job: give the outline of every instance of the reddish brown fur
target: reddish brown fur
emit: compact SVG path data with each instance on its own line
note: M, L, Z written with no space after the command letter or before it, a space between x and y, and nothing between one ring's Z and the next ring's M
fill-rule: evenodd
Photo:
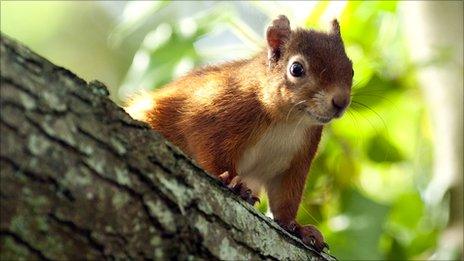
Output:
M299 29L285 34L285 28L279 27L277 33L272 32L273 27L268 28L268 41L273 44L281 42L281 46L272 46L270 55L265 50L251 59L229 63L218 66L211 66L192 72L152 94L154 104L152 109L147 112L145 119L152 127L192 157L210 174L218 176L227 170L233 178L237 173L238 162L246 149L256 143L267 129L275 123L296 120L302 112L290 113L298 100L309 97L321 90L331 91L335 88L344 95L349 94L353 74L351 62L346 56L338 28L338 23L334 22L332 33L324 33ZM269 195L271 209L275 218L286 224L294 221L301 197L307 174L321 137L322 125L311 125L306 130L307 137L302 146L294 156L288 169L264 185ZM308 58L310 65L308 69L312 82L297 92L298 86L288 79L286 66L290 58L296 54L301 54ZM285 35L284 39L273 39L278 35Z
M277 220L285 224L294 221L301 199L305 183L306 177L308 173L311 162L315 155L321 136L322 130L322 126L314 126L308 133L308 138L306 143L300 152L296 155L292 161L291 166L283 175L279 176L271 183L267 185L266 189L268 192L269 201L271 210Z
M260 103L256 90L260 84L238 77L241 75L238 71L240 67L246 65L246 61L241 61L224 65L223 67L210 67L193 73L160 90L154 98L157 106L149 113L148 121L152 127L160 132L168 139L194 158L207 172L217 176L228 170L235 175L235 166L238 159L247 144L251 143L258 137L260 132L271 122L270 115ZM207 82L218 82L212 87L216 87L219 91L211 101L211 105L203 106L192 100L192 92Z

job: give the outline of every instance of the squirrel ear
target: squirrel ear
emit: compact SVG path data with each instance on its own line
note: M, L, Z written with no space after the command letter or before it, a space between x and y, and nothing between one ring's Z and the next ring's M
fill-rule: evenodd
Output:
M341 36L340 33L340 27L339 23L337 19L333 19L332 22L332 27L331 32L332 34L337 36Z
M280 58L281 54L281 48L284 43L289 39L291 32L290 23L288 19L285 15L279 15L278 18L273 20L271 25L269 25L266 32L266 36L268 47L268 54L269 64L276 62Z

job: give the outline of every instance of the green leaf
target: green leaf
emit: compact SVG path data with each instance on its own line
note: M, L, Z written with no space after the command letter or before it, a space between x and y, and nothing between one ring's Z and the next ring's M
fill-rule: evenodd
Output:
M390 238L391 242L390 248L388 252L386 254L387 259L390 260L408 260L407 255L405 251L405 247L398 242L399 241L394 238Z
M394 204L390 216L389 221L409 229L416 229L417 226L424 213L424 203L417 192L413 193L412 192L399 196Z
M421 231L420 231L416 233L414 238L410 244L406 246L406 248L409 258L407 259L411 259L420 255L427 251L428 249L432 249L436 247L439 234L437 230L435 228L434 230L426 231L425 232Z
M396 146L392 144L389 140L382 135L374 135L369 141L367 147L367 155L370 160L376 162L388 162L393 163L402 161L405 159L404 157Z
M341 205L343 220L348 226L342 230L331 234L327 237L327 241L331 247L331 253L346 260L376 260L383 259L383 255L379 250L379 246L384 224L389 207L375 202L361 194L357 190L351 189L343 192L341 196Z
M364 87L360 88L353 89L352 94L352 102L351 106L355 109L361 111L369 110L372 111L373 107L385 102L388 102L390 97L399 90L400 90L402 85L395 80L393 80L382 77L378 74L374 74L367 83Z

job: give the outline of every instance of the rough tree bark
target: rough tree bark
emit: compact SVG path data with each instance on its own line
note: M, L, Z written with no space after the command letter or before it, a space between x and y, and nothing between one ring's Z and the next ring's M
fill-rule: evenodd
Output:
M55 260L78 259L228 259L259 259L332 260L329 255L316 253L224 188L157 133L151 130L144 124L131 119L124 111L108 99L106 88L99 82L87 83L70 72L51 63L22 46L1 35L0 154L1 183L0 195L1 205L0 260L24 258Z

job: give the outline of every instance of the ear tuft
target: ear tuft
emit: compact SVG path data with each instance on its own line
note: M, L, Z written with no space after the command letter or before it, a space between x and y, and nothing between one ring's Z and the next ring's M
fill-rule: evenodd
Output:
M279 15L278 18L274 19L267 29L266 33L266 37L268 45L268 58L270 63L275 62L280 58L282 45L289 39L291 32L290 23L288 19L285 15Z
M340 27L339 23L337 19L333 19L332 22L332 27L331 32L333 35L340 36Z

